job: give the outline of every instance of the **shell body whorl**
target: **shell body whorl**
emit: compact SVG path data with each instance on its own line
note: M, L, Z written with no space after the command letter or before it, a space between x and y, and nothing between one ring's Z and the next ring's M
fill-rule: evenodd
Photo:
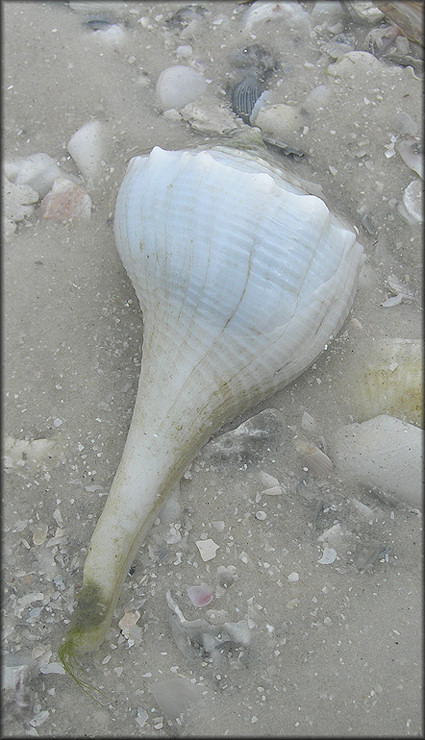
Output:
M182 379L186 373L213 387L225 389L230 405L229 414L240 413L247 405L257 403L301 373L317 356L340 327L351 305L363 259L363 248L356 242L355 235L330 213L323 201L296 188L276 169L255 155L231 149L168 151L155 147L148 156L135 157L130 162L116 201L115 230L117 248L139 298L144 316L145 335L143 351L155 344L155 358L162 356L165 345L167 358L157 360Z

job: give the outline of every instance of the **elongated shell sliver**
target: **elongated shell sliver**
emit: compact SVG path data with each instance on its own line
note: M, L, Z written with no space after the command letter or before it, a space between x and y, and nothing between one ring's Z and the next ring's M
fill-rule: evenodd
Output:
M225 148L166 152L156 146L149 155L132 158L118 194L115 215L116 246L142 306L144 327L141 374L135 408L123 455L104 509L91 540L84 570L82 601L86 609L72 631L62 655L92 649L102 640L124 577L147 530L162 503L198 451L222 425L285 385L310 365L341 326L351 306L364 254L352 231L341 224L318 197L302 193L279 171L254 154Z

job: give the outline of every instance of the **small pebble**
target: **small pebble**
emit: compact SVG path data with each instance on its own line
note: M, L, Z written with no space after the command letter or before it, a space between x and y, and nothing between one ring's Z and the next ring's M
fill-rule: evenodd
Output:
M200 73L189 67L181 65L176 65L164 69L159 76L156 86L156 91L162 108L166 110L173 108L179 109L192 102L205 93L207 89L207 83Z
M267 515L265 511L261 510L258 510L255 515L257 519L262 521L266 519L267 517Z
M85 179L91 184L100 176L102 168L102 162L106 156L108 145L108 132L105 124L98 120L91 120L85 124L73 134L67 145L68 151Z

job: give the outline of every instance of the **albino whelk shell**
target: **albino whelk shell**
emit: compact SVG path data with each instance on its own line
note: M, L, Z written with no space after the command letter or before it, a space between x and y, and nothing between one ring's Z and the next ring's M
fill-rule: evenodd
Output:
M123 455L104 509L91 540L84 569L83 584L71 629L58 654L71 675L73 652L93 650L103 639L122 583L143 538L165 499L198 451L222 425L297 377L317 356L340 327L350 309L363 259L363 251L352 232L330 213L323 201L294 187L281 172L253 153L228 149L168 151L155 147L149 155L132 158L116 199L115 236L118 252L133 284L143 311L144 328L142 366L134 412ZM207 540L194 543L205 547Z

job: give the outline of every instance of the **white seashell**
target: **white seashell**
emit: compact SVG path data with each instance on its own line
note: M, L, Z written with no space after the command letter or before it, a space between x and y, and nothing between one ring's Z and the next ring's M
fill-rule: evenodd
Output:
M179 109L192 102L198 98L206 92L208 86L205 80L200 73L189 67L181 65L176 65L164 69L159 76L156 86L156 91L162 108L166 110L173 108Z
M118 252L136 291L143 312L144 328L142 367L133 417L123 454L104 509L91 539L84 570L83 584L73 626L59 653L66 666L74 650L88 651L100 643L111 618L121 584L141 542L166 497L199 450L222 425L297 377L318 355L340 327L351 307L364 255L354 233L342 224L319 198L304 193L289 182L285 174L255 154L221 147L208 150L168 151L155 147L149 155L132 158L118 194L115 213L115 236ZM195 542L204 560L214 557L218 545L209 539Z
M352 394L350 409L355 419L360 422L381 414L388 414L417 425L422 425L423 403L423 390L422 381L423 351L421 343L399 338L389 338L369 349L367 363L356 362L354 372L347 371L346 382Z
M412 506L421 508L422 496L422 431L417 427L390 416L381 415L360 424L353 424L340 428L334 436L332 448L332 458L339 469L351 478L355 478L360 483L369 487L376 486L385 492L395 495Z
M405 216L407 221L412 224L419 223L423 223L423 183L419 180L413 180L406 188L403 195L403 205L406 212L401 214Z
M75 132L69 141L67 147L69 153L78 167L83 176L91 187L99 177L102 170L102 163L107 151L107 133L105 124L97 120L93 120L88 122Z

